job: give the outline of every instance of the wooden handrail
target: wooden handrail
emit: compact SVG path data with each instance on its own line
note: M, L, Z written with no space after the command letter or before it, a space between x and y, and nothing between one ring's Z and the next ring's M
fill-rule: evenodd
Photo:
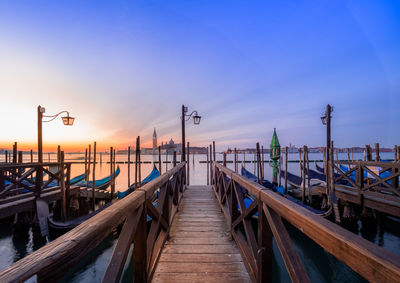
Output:
M329 221L315 214L300 206L295 204L278 194L248 179L217 163L213 162L213 186L217 192L221 186L218 182L218 171L230 179L229 186L233 187L237 184L243 187L251 195L268 208L297 228L315 242L369 281L378 282L400 282L400 256L392 253L383 248L376 245ZM223 209L225 215L230 213L228 209ZM231 211L238 208L231 205ZM259 209L259 215L262 210ZM256 263L260 266L260 262Z
M171 177L186 166L184 161L168 171L161 176L150 182L104 210L70 231L29 255L9 266L0 273L0 282L20 282L26 280L36 274L40 280L53 279L66 271L99 244L120 224L134 211L138 209L146 203L146 199L150 199L155 191L169 181Z

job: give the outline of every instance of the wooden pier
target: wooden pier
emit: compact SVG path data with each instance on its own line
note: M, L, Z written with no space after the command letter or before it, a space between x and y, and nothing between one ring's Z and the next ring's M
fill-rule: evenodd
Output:
M153 282L251 282L238 248L234 242L230 239L230 230L227 224L215 197L211 186L188 186L183 196L182 203L173 223L170 230L170 237L165 245L155 271L153 278Z
M22 282L33 277L39 282L54 281L79 262L119 227L121 231L103 278L103 282L119 282L128 258L129 250L133 247L132 259L135 282L268 282L272 280L273 239L275 240L292 282L307 282L311 280L301 259L298 255L285 225L291 225L370 282L400 282L400 257L360 237L290 201L278 194L238 174L215 161L210 164L211 186L186 186L186 162L182 162L158 177L94 216L85 222L0 272L0 282ZM244 201L244 190L252 199L252 203L246 207ZM154 202L155 194L158 201Z

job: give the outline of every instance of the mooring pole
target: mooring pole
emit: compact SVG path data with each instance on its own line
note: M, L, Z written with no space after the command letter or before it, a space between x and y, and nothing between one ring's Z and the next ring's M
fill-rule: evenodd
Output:
M130 166L131 160L130 162L131 149L129 145L128 147L128 186L129 188L131 184L130 181Z
M191 143L187 142L187 165L186 163L187 169L187 184L189 187L190 182L189 169L189 154L190 144Z
M186 115L185 107L183 104L182 107L181 119L182 137L181 154L181 160L182 162L185 161L185 113Z
M96 160L96 141L94 142L93 151L93 171L92 188L92 208L94 212L95 210L95 178Z

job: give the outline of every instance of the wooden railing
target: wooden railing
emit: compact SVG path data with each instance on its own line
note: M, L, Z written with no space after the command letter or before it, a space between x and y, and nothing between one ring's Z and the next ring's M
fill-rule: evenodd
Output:
M15 194L22 190L26 189L39 195L41 191L49 186L53 181L57 181L59 183L64 180L66 189L68 189L70 185L70 181L71 163L58 162L54 162L50 163L34 163L12 164L6 164L0 165L0 198ZM57 172L50 172L48 167L57 167ZM47 176L46 180L43 180L43 174L44 172ZM8 185L4 184L6 180L10 183Z
M335 189L337 197L356 204L371 208L395 216L400 217L400 190L399 186L400 166L399 162L356 161L355 161L334 161L334 170L340 175L335 178ZM349 168L346 173L339 165ZM379 175L386 172L391 172L385 177ZM345 181L346 185L340 184L341 181Z
M102 282L119 282L131 244L134 244L133 258L135 282L146 282L150 280L162 248L167 238L171 224L185 188L185 163L181 163L156 179L150 182L91 218L80 225L52 242L8 267L0 273L0 282L21 282L36 275L40 282L48 280L53 281L64 273L104 240L118 225L123 224L120 235ZM151 202L157 189L160 189L156 206ZM147 216L152 218L149 230Z
M272 271L272 239L274 237L288 272L293 282L310 282L309 277L298 255L282 220L284 219L315 242L369 281L376 282L400 282L400 257L356 235L292 202L272 191L239 175L223 166L213 162L212 167L212 185L223 212L231 229L231 234L238 246L250 276L254 282L260 282L271 281ZM250 206L246 209L242 190L245 190L255 199ZM253 216L258 212L258 219L255 225Z
M335 161L335 170L341 175L335 179L335 183L343 179L347 181L350 185L364 191L369 190L380 191L384 190L386 192L392 193L393 195L400 196L399 184L398 180L400 175L400 163L396 162L387 162L365 161ZM391 173L387 178L382 178L379 174L390 171L391 169ZM351 169L345 172L341 169L339 164ZM370 177L366 181L363 173L367 173ZM352 180L350 177L354 174L356 174L356 180ZM374 172L373 167L379 170L379 172ZM391 181L391 184L388 182Z

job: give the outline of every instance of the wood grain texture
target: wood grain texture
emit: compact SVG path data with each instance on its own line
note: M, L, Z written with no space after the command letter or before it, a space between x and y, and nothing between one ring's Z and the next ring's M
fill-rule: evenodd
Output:
M212 187L208 186L189 186L185 192L180 207L180 211L176 216L170 230L170 237L163 249L153 277L153 282L251 282L236 244L230 240L230 230L213 194Z

